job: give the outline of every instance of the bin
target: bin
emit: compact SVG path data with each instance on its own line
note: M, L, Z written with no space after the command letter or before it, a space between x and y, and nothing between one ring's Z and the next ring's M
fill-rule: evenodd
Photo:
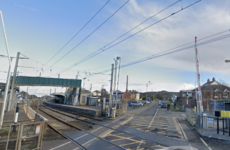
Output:
M221 111L221 117L226 117L226 111Z

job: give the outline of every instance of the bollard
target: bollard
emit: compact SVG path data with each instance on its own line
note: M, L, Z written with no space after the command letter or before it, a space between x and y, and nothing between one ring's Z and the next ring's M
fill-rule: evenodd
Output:
M217 116L217 134L219 134L219 118Z
M224 118L222 118L223 130L223 136L225 131L224 130Z

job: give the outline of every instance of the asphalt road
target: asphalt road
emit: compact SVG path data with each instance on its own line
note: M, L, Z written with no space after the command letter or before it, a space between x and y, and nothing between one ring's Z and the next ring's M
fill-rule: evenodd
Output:
M230 145L227 144L220 141L216 141L215 145L213 140L203 138L201 139L197 133L188 125L184 119L185 114L182 112L172 111L168 111L164 108L160 108L157 103L153 103L155 104L150 104L144 107L128 107L128 111L126 115L119 117L115 119L109 119L102 122L98 121L94 121L95 125L91 128L93 129L86 131L93 135L90 135L83 131L63 132L79 143L84 146L88 149L96 150L117 149L122 149L115 146L107 143L109 142L121 147L128 150L135 149L145 150L149 149L162 150L192 150L190 149L197 150L207 150L228 149ZM52 149L62 149L66 147L72 143L62 144L64 146L60 146ZM103 140L96 138L97 136L103 139ZM102 141L104 140L108 141L108 142ZM75 147L70 149L76 149ZM56 145L54 143L53 147Z

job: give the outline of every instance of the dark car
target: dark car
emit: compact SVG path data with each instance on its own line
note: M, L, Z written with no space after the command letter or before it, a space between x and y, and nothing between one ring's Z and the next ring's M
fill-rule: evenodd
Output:
M167 103L166 102L162 102L161 104L161 108L167 108Z

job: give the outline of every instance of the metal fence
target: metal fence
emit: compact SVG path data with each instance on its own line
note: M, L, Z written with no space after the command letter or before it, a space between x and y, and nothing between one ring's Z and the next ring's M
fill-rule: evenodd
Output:
M216 117L204 114L197 114L196 117L196 129L202 136L211 137L219 139L222 139L229 140L230 132L230 118L218 117Z
M230 132L230 118L220 117L216 117L211 113L205 113L199 114L194 112L194 109L188 109L187 107L186 112L186 118L189 123L193 126L195 126L196 130L198 131L200 135L204 136L209 137L220 139L225 139L229 140Z
M191 109L187 108L186 111L186 118L189 123L193 126L195 126L196 122L196 114L193 109Z
M11 124L7 127L4 127L4 128L0 130L1 139L0 140L0 149L3 150L29 150L34 149L41 150L42 148L42 139L45 127L45 123L44 121L40 122L42 121L38 122L36 122L24 124L23 123L19 124Z

